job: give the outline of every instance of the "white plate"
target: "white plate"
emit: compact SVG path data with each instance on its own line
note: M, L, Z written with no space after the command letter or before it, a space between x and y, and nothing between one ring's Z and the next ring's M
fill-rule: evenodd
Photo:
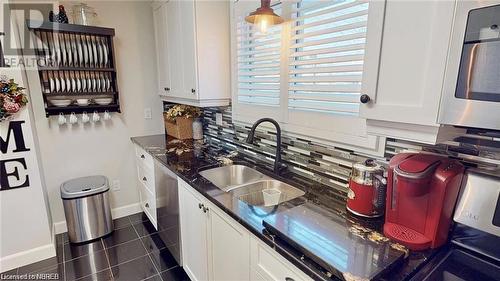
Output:
M97 42L98 46L99 60L99 63L100 67L104 67L104 61L103 48L102 43L99 37Z
M56 87L55 88L56 92L59 92L60 90L60 82L58 77L55 77L55 83Z
M92 39L92 45L93 53L94 63L95 67L98 67L99 65L99 60L97 52L97 47L96 43L94 39Z
M50 92L54 92L55 88L55 83L53 78L51 77L49 78L50 88Z
M65 107L71 104L72 101L68 99L64 99L66 100L49 100L49 104L50 103L55 106L58 107Z
M66 77L66 88L68 92L73 90L71 88L72 83L71 85L71 79L68 77Z
M108 91L107 90L107 84L106 80L104 76L101 77L101 82L102 92Z
M77 42L77 49L79 61L79 65L82 66L83 66L84 60L83 55L83 51L82 47L81 42L79 39Z
M81 91L82 87L80 79L79 78L74 80L76 80L76 88L78 92Z
M82 44L83 54L83 60L85 65L88 65L89 61L89 58L88 49L84 41L82 41L81 44Z
M108 41L104 39L102 40L104 40L103 44L104 50L104 67L108 67L109 63L108 65L108 56L109 52L108 47L106 42Z
M86 78L85 80L85 78L81 78L82 90L83 92L87 92Z
M108 105L114 100L111 98L96 98L98 99L94 99L94 102L99 105Z
M71 87L73 92L76 92L77 90L76 81L74 77L72 77L71 80Z
M88 40L87 43L88 53L89 61L89 65L92 66L94 65L93 51L92 48L92 42Z
M60 79L61 87L61 91L64 92L66 91L66 84L65 79L61 77Z

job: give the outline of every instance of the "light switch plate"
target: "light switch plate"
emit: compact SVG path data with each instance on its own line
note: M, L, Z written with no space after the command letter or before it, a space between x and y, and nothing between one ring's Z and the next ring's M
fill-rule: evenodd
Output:
M216 125L222 126L223 124L222 113L216 113Z
M144 119L152 119L152 109L150 108L145 108L144 111Z
M112 181L112 190L115 191L119 191L121 189L120 185L120 181L116 179Z

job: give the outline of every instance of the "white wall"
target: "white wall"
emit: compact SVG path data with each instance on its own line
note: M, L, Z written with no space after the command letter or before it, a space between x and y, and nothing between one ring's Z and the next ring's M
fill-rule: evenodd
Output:
M121 190L111 192L111 204L113 209L135 204L138 208L139 196L136 189L136 173L133 154L133 147L129 138L133 136L163 133L161 101L155 93L156 77L156 67L152 13L149 1L92 1L88 4L95 8L99 18L100 26L115 28L116 34L114 39L121 109L122 113L116 113L110 122L62 127L57 125L57 116L46 119L37 71L31 71L28 76L32 89L34 110L45 177L53 220L57 224L65 220L59 189L62 182L77 177L96 174L103 174L111 180L120 180ZM144 119L144 111L145 107L152 108L153 118L149 120ZM72 3L64 3L68 12Z
M29 180L29 186L0 191L0 272L2 272L40 260L48 258L55 255L55 250L53 242L52 227L41 171L37 155L38 149L32 116L30 112L32 104L31 99L29 104L10 121L24 121L22 128L26 148L30 151L14 152L16 148L14 136L11 132L7 153L0 153L0 159L4 161L20 158L24 159L27 169L25 170L22 165L11 161L7 168L7 174L17 169L20 177L19 181L14 175L7 178L11 186L23 185L27 176ZM0 74L13 79L22 86L28 85L21 68L0 68ZM7 134L10 122L5 121L0 124L0 135L4 141L7 141ZM3 16L3 5L0 6L0 12ZM4 30L2 18L0 30Z

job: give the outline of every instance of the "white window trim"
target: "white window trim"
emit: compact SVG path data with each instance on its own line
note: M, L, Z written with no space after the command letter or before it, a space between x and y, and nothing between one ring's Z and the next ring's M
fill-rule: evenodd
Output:
M280 123L284 135L302 137L323 144L357 151L369 155L383 156L385 149L385 137L367 135L366 120L358 116L326 116L318 113L304 112L294 113L295 118L302 118L314 120L312 124L319 124L320 126L307 126L288 123L282 120L288 120L289 111L288 104L289 67L288 62L290 49L291 23L285 18L282 28L281 60L280 69L280 108L238 103L238 74L236 28L237 24L237 12L249 13L261 4L258 0L246 1L232 2L230 11L231 33L231 67L232 113L233 123L247 125L253 124L258 118L269 117L275 119ZM363 75L362 93L376 93L377 85L385 8L385 0L383 1L370 1L370 6L367 25L371 28L367 29L366 42L372 46L381 46L377 48L366 48L363 69L363 73L371 73L371 75ZM294 2L285 0L282 7L283 15L289 15ZM239 6L240 11L236 11L236 5L245 5L244 7Z

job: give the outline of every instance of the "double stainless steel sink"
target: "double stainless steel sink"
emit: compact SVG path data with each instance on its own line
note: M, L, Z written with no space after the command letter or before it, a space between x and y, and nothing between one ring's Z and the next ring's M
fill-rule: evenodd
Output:
M265 175L256 170L244 165L229 165L201 171L200 173L203 177L210 181L221 190L231 193L233 196L246 203L253 206L274 206L304 195L305 192L288 184Z

